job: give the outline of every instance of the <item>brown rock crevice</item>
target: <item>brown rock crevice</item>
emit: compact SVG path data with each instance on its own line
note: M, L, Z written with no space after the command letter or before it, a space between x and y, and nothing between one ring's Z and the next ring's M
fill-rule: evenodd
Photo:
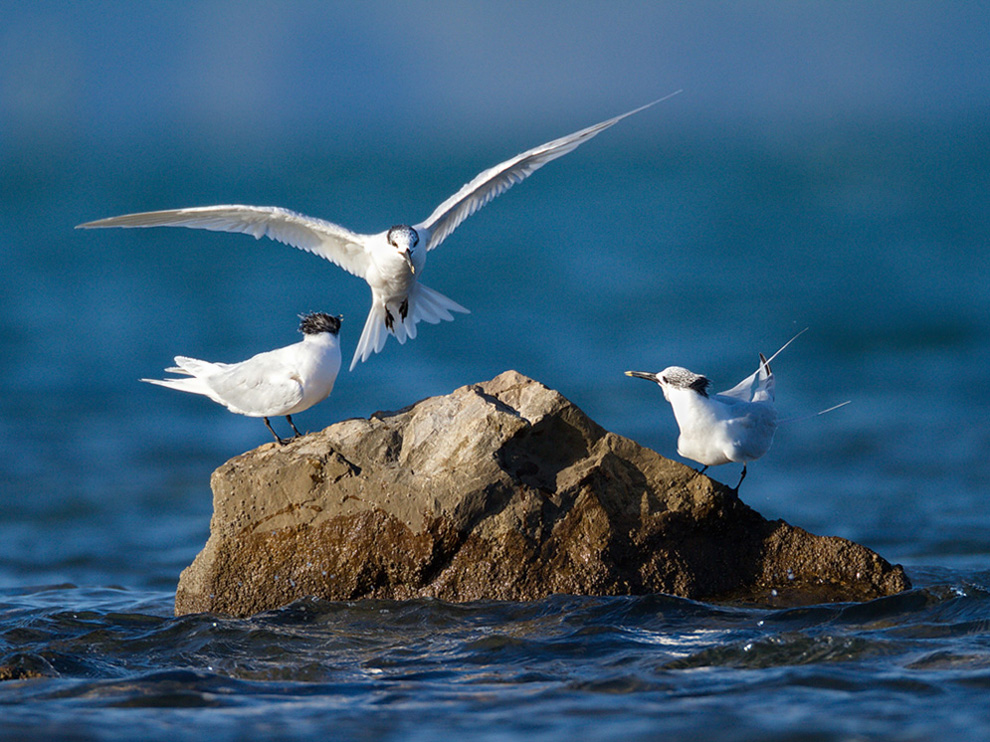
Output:
M177 614L204 611L246 616L311 595L330 600L430 597L447 600L533 600L557 593L605 595L664 593L705 600L741 600L780 604L869 599L908 588L904 572L863 547L842 539L816 536L782 522L770 522L738 500L726 487L600 427L560 394L511 370L484 384L471 385L395 412L342 422L281 447L271 443L228 461L213 474L214 510L209 541L191 566L182 572L176 598Z

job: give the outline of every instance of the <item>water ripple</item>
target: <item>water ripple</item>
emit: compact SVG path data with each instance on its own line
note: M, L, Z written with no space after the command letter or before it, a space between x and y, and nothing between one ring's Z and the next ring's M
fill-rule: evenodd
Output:
M10 680L0 684L0 701L13 726L30 739L35 728L51 730L83 713L144 710L182 714L224 710L225 725L210 716L221 732L277 719L290 738L310 735L328 716L353 733L375 708L383 735L418 736L402 719L409 714L442 714L448 724L470 728L468 722L538 735L580 728L584 718L624 718L623 729L664 730L675 734L691 715L710 714L727 738L745 739L754 728L790 730L811 720L828 734L870 727L870 718L895 718L895 709L914 709L904 718L924 738L932 720L943 719L954 729L965 718L973 731L990 731L984 704L972 705L990 686L990 593L971 575L863 604L833 604L782 610L706 604L664 596L601 598L558 596L530 603L484 602L454 605L433 600L329 602L306 598L284 608L243 619L200 614L178 617L168 615L172 595L62 586L0 593L0 665ZM144 716L128 733L164 738L163 730ZM50 725L34 728L41 713ZM538 719L556 718L555 724L543 726Z

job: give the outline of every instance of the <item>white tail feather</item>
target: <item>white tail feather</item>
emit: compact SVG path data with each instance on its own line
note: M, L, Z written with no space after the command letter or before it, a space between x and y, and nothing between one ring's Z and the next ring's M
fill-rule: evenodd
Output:
M177 366L164 369L166 373L187 374L185 378L159 380L155 379L139 379L141 381L177 390L206 396L218 403L224 404L199 376L206 374L228 364L216 364L198 359L181 356L176 356L174 360Z
M157 385L176 390L205 396L216 402L225 406L223 401L217 397L215 393L200 379L196 377L183 377L185 378L160 380L154 379L140 379L140 381Z
M407 339L415 339L417 332L416 325L421 321L434 324L455 319L450 312L470 313L468 309L439 293L417 282L412 285L408 298L408 309L406 318L402 320L393 310L393 326L392 333L400 344L404 344ZM373 353L380 352L384 346L389 332L385 326L385 308L373 298L373 304L367 319L350 366L351 371L359 361L365 361Z
M387 335L385 324L385 308L373 298L373 302L349 368L352 372L359 360L363 362L373 353L380 352L384 346Z
M416 283L411 290L409 301L409 317L413 318L413 323L424 321L431 324L436 324L442 321L453 321L454 317L450 312L470 313L470 311L456 302L420 283Z

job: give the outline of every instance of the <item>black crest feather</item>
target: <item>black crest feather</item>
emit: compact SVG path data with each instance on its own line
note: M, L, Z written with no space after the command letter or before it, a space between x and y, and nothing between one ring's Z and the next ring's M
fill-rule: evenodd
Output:
M703 396L708 397L708 390L711 386L711 382L707 377L699 375L696 379L689 383L688 387L696 391Z
M332 316L328 314L320 312L315 312L304 315L301 315L301 321L299 327L299 331L307 335L317 334L327 332L336 335L339 331L341 324L341 318Z

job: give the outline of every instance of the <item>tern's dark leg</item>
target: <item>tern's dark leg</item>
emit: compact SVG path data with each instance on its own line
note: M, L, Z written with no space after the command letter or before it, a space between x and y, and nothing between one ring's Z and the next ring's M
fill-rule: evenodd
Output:
M744 464L740 479L735 489L736 493L738 497L738 491L740 486L742 482L745 478L747 473L747 466L745 462Z
M702 469L697 470L691 469L695 472L695 476L699 476L703 474L707 470L708 466L707 465L701 468Z
M277 433L274 430L269 421L267 417L263 417L265 424L273 435L278 443L281 445L285 445L285 440L279 437Z
M292 420L290 415L286 415L286 418L295 433L295 437L299 437L302 435L298 430L294 424Z
M386 304L385 309L385 324L387 329L391 331L393 328L394 318Z
M403 321L406 319L408 312L408 297L406 297L401 304L399 310L400 315Z

